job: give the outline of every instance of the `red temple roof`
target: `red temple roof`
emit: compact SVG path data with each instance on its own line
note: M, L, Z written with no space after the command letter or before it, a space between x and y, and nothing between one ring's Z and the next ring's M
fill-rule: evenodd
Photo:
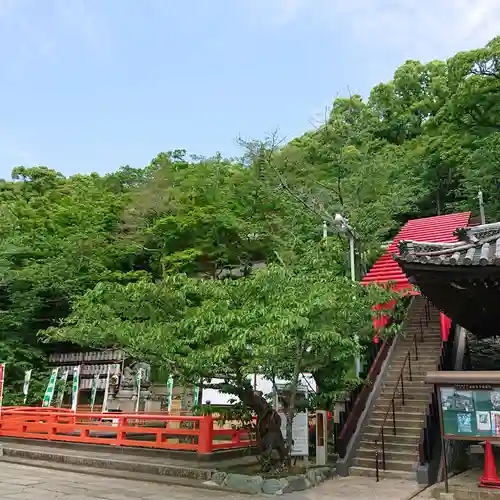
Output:
M457 237L452 234L458 228L467 227L471 216L471 212L463 212L452 214L411 220L406 223L382 256L378 260L362 280L361 283L366 285L370 283L378 283L382 284L392 282L393 286L393 290L398 291L411 290L413 287L408 281L407 277L393 258L391 254L399 254L398 243L401 240L411 240L420 242L451 243L457 241Z

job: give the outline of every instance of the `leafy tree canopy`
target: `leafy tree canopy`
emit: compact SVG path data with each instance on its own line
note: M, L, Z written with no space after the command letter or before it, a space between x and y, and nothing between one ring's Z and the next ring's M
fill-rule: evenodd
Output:
M121 345L134 354L167 366L185 380L217 374L230 385L257 367L268 374L293 376L296 370L311 369L328 394L349 385L347 365L358 347L352 334L370 335L370 305L387 297L386 292L362 288L346 279L349 270L346 235L337 235L334 222L336 212L346 216L358 234L357 255L359 271L366 270L381 253L381 244L391 239L407 219L476 208L478 191L482 189L488 221L496 221L500 213L498 166L500 158L500 132L497 118L500 107L500 37L481 48L457 54L445 61L407 61L395 71L393 80L375 86L366 100L357 95L337 98L317 128L284 144L276 133L261 141L241 141L245 148L241 159L190 157L183 149L158 154L144 169L125 166L110 174L65 176L44 166L14 168L11 179L0 181L0 268L2 272L0 295L0 355L9 362L8 383L15 393L25 368L32 367L42 374L47 354L62 342L96 346ZM320 245L323 220L331 231L327 247ZM39 344L38 331L52 342Z

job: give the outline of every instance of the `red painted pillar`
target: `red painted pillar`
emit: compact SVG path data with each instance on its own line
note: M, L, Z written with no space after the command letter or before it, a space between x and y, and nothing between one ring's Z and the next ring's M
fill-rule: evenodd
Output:
M199 426L198 449L198 453L205 454L212 453L213 431L213 416L202 416L199 421Z

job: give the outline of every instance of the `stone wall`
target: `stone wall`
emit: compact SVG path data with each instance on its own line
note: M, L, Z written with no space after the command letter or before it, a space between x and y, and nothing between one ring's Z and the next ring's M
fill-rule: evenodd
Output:
M483 339L476 339L473 335L469 335L468 338L471 362L471 370L476 371L481 371L500 370L500 337L491 337Z

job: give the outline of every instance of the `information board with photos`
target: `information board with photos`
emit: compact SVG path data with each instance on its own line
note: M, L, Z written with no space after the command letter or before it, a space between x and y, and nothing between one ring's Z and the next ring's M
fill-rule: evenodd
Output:
M494 387L490 388L469 386L457 386L455 387L440 387L444 436L451 439L470 438L477 438L500 437L500 387Z

